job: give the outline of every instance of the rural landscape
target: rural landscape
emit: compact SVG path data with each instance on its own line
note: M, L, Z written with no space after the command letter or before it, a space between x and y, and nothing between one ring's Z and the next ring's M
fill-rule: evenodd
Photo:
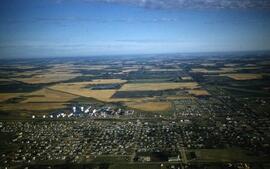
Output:
M237 55L232 57L227 55L212 57L201 57L197 56L186 58L180 56L170 55L146 56L140 59L136 57L114 58L84 58L38 59L34 60L20 59L13 61L5 60L1 61L0 106L1 166L8 167L16 167L45 168L50 166L64 168L70 165L74 168L84 167L89 168L220 168L253 168L264 169L269 168L270 148L269 118L270 102L270 61L268 55L259 55L252 54L243 56Z
M0 0L0 169L270 169L270 0Z

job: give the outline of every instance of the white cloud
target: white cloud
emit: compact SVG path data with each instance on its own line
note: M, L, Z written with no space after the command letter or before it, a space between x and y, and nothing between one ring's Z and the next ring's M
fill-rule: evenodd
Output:
M138 6L147 8L168 9L172 9L193 8L197 9L212 8L217 9L230 8L228 9L241 8L245 9L248 8L255 8L264 9L262 8L269 9L270 7L270 1L268 0L83 0L81 1L88 2L98 2L111 3L130 4Z

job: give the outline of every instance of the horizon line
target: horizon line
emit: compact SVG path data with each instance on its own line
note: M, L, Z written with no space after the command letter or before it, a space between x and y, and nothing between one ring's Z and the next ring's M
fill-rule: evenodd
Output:
M190 52L176 52L156 53L151 53L131 54L106 54L88 55L84 55L64 56L32 56L26 57L28 56L17 57L13 57L1 58L0 56L0 60L7 60L26 59L51 59L70 58L83 58L108 57L114 57L116 56L120 57L143 56L151 56L170 55L186 55L193 56L193 58L196 54L199 55L203 56L213 54L217 55L220 54L227 54L225 55L234 54L261 54L265 55L270 54L270 49L268 50L246 50L240 51L242 50L236 51L210 51L196 52L198 51ZM196 56L199 57L201 56Z

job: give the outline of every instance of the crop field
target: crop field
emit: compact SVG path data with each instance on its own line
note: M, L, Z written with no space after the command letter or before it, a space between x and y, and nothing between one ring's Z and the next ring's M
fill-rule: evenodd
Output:
M53 90L49 89L42 89L25 95L23 96L27 98L21 103L40 103L40 102L44 103L49 102L49 103L54 102L60 102L64 103L79 97L76 95L74 95L66 93Z
M226 76L235 80L249 80L262 79L263 77L263 75L262 74L258 74L246 73L247 74L241 73L238 73L234 74L221 74L218 76Z
M64 92L72 94L79 96L95 98L95 99L103 101L110 101L110 99L112 96L117 90L113 89L106 90L108 89L102 90L92 90L89 88L85 88L90 85L105 84L106 84L125 83L126 81L125 80L117 79L97 79L99 80L95 80L88 82L69 83L61 83L50 87L50 88L55 90Z
M84 82L68 83L61 83L65 85L65 84L70 85L91 85L106 84L110 84L123 83L127 82L126 80L118 79L93 79L95 80Z
M80 84L61 84L50 87L50 89L51 89L68 93L76 95L85 97L89 97L94 98L101 101L109 101L109 100L111 97L116 91L117 90L93 90L85 88L86 85Z
M206 90L200 89L196 89L192 90L188 90L188 93L196 96L206 96L210 95Z
M199 68L196 68L192 69L192 72L197 73L227 73L234 72L235 70L234 68L228 67L227 68L225 67L226 68L214 69Z
M0 67L0 118L4 121L18 120L18 126L11 123L4 123L15 127L18 132L13 134L16 139L23 128L27 129L18 145L25 147L30 146L24 142L36 134L35 142L45 138L47 143L56 148L47 148L46 152L67 157L67 155L56 151L58 145L70 152L75 152L80 149L71 159L80 158L74 164L74 168L80 163L93 167L104 168L182 168L183 163L187 163L190 169L193 165L203 168L201 164L210 163L216 165L238 162L260 162L267 161L268 146L267 127L269 122L267 115L269 109L270 95L270 67L247 61L215 60L170 60L154 59L117 60L109 61L104 60L93 62L89 59L82 58L82 60L75 59L43 61L27 65L12 65L5 67ZM71 113L76 105L76 116L55 117L50 115L61 113ZM169 157L165 160L150 155L154 152L160 152L161 156ZM44 149L44 141L41 141L39 149L33 148L38 151ZM178 154L180 159L177 163L168 160L177 157ZM88 113L81 111L81 107L90 108ZM49 143L48 139L57 138L62 138ZM39 125L38 129L32 127L26 128L30 125ZM83 146L78 146L78 140L82 140ZM21 148L22 152L27 153L27 148ZM51 164L55 164L55 161L47 161ZM66 165L66 159L61 163ZM58 130L51 130L53 126ZM46 129L43 124L48 124ZM35 115L35 119L31 118Z
M73 95L91 98L101 101L106 102L121 103L131 108L143 111L156 112L162 112L171 109L171 100L179 99L179 97L195 95L193 96L204 96L209 95L207 91L201 89L197 82L178 82L180 83L172 82L167 82L137 83L130 83L125 80L117 79L96 79L91 81L86 82L66 83L61 83L48 87L51 89L57 91L68 93ZM115 84L122 84L122 87L119 89L110 89L112 88L105 89L101 88L97 90L92 86L101 85L113 85ZM166 101L157 101L161 98L167 99L165 96L172 96ZM179 96L179 92L181 93Z
M206 99L210 97L210 93L206 86L197 78L202 74L208 74L207 77L202 75L206 83L210 82L214 83L218 82L225 86L228 80L235 89L223 88L229 92L235 92L240 87L249 86L250 90L255 90L249 84L243 83L249 80L257 80L252 82L254 86L264 83L262 87L266 92L269 87L266 83L260 82L266 79L269 71L265 65L267 64L229 62L217 61L219 62L208 61L198 62L194 65L182 65L182 61L168 62L158 59L144 62L134 60L105 62L94 63L88 61L84 62L71 60L67 60L64 62L53 61L49 63L23 65L17 64L5 66L0 66L2 78L0 80L0 99L2 110L18 110L23 112L28 111L38 111L54 109L58 108L63 109L72 102L78 98L93 99L97 101L120 104L142 111L164 111L175 108L172 106L175 101L182 101L186 99L195 99L199 97ZM187 61L184 63L193 63Z
M182 95L168 96L165 98L168 100L180 100L191 99L195 99L195 97L190 95L191 94L185 94L187 95Z
M174 96L178 94L176 93L182 92L184 94L185 91L180 90L180 91L176 89L173 89L169 90L152 90L146 91L148 90L142 91L118 91L114 94L112 98L137 98L154 97L171 96Z
M76 72L76 71L71 70L70 66L69 65L63 66L59 65L59 66L56 65L51 68L40 70L31 71L27 71L20 73L16 73L17 77L14 77L13 80L14 80L30 84L36 84L49 83L65 81L76 77L81 76L81 74ZM28 76L26 77L19 77L21 76Z
M153 90L153 91L157 90L161 90L178 89L194 89L199 87L198 83L194 82L190 82L174 83L168 83L164 82L166 83L128 83L123 85L121 89L118 91L149 91Z
M34 77L24 78L14 78L14 80L15 80L30 84L50 83L55 82L59 82L67 80L72 79L81 75L81 74L76 73L56 72L48 72L46 73L39 74L37 75L32 76Z
M72 65L71 70L102 70L110 67L107 65L89 65L91 66L85 65L83 65L79 67L73 66Z
M262 67L254 66L243 66L235 67L231 65L230 65L226 67L222 67L218 69L214 69L198 68L194 68L193 67L192 72L197 73L207 73L214 74L221 73L219 74L235 73L240 71L249 70L256 70L261 68Z
M29 113L28 111L32 112L33 111L44 111L48 110L61 109L66 107L65 104L66 103L23 103L9 104L10 103L6 104L0 105L0 109L3 111L16 111L24 113ZM28 115L29 117L29 114Z
M0 102L2 102L15 97L22 95L24 93L0 93Z
M148 102L127 102L126 104L128 107L144 111L155 112L169 111L170 110L172 106L170 102L154 102L150 101Z
M79 96L53 90L44 88L45 89L38 90L33 92L25 93L0 93L0 108L2 111L6 111L13 112L13 113L20 112L21 115L25 114L27 116L31 112L36 112L34 113L51 110L62 109L66 108L66 105L68 105L70 100L71 101L79 97Z

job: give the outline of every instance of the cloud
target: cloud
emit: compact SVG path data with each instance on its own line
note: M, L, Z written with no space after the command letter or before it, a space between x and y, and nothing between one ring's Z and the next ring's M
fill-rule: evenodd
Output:
M270 7L270 1L268 0L83 0L81 1L88 2L96 2L111 3L126 4L135 5L141 7L147 8L162 9L182 9L186 8L195 9L203 9L207 8L220 9L246 9L250 8L265 9L269 9Z
M76 17L34 17L32 18L26 19L20 20L22 19L12 19L10 18L0 19L0 21L8 24L25 23L38 23L36 22L45 23L66 23L66 22L70 23L74 22L79 23L77 22L84 23L82 22L95 23L102 23L100 24L107 23L135 23L133 22L142 23L161 23L176 22L181 20L181 18L171 18L167 17L155 18L148 18L150 19L144 18L113 18L115 19L107 18L96 18Z

